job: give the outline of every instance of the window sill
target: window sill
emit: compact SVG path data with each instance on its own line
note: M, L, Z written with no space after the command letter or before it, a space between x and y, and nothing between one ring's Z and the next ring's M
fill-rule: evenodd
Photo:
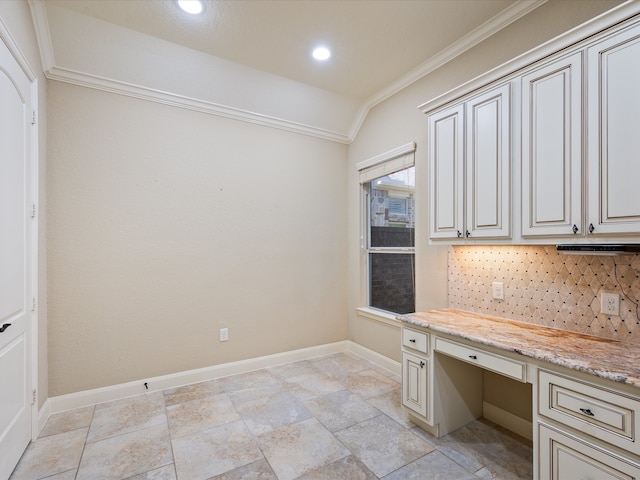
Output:
M386 324L394 326L399 328L402 322L396 318L398 316L392 313L377 309L368 307L360 307L355 309L358 315L364 317Z

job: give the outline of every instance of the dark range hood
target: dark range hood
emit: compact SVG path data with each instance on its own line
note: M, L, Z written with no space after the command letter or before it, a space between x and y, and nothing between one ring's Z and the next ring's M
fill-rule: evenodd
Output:
M557 249L558 253L578 255L610 255L608 256L618 255L633 254L640 253L640 244L568 244L566 245L557 245Z

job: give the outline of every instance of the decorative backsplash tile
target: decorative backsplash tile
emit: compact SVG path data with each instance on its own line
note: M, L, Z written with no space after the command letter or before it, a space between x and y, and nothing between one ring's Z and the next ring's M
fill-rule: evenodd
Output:
M640 297L640 255L608 256L582 256L558 254L554 246L455 246L448 249L448 293L449 307L619 340L640 343L640 327L638 302ZM620 316L611 316L600 313L601 292L620 293ZM504 300L493 300L491 284L495 281L504 282Z

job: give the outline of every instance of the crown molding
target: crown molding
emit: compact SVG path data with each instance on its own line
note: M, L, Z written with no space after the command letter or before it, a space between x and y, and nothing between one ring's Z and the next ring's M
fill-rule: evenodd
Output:
M364 101L347 132L337 132L259 113L188 97L139 85L133 85L122 81L73 70L57 65L48 22L46 7L43 0L28 0L32 14L45 75L49 79L123 95L245 122L279 129L344 144L353 142L371 109L410 85L484 40L503 28L545 3L548 0L522 0L509 7L453 44L411 71L406 75L377 94Z
M561 51L593 37L604 30L617 24L631 19L640 14L640 2L636 0L629 0L624 3L580 25L480 75L459 86L421 104L417 108L425 113L430 112L452 101L462 97L490 83L509 76L546 57Z
M438 68L480 43L494 34L547 2L549 0L523 0L512 5L432 57L378 93L366 100L356 117L348 134L349 138L353 141L368 114L369 110L434 71Z
M184 96L145 87L59 67L54 67L44 72L46 76L49 79L118 94L144 100L151 101L174 107L183 108L201 113L210 114L257 125L270 127L346 144L351 142L345 135L334 132L278 118Z

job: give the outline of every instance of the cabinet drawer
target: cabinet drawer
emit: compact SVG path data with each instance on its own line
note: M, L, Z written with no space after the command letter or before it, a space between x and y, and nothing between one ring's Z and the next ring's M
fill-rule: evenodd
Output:
M428 354L429 352L429 342L428 344L429 334L406 328L402 328L402 342L403 346Z
M640 468L637 464L604 449L600 449L578 437L566 433L543 424L539 424L539 480L593 479L604 480L640 480Z
M549 372L540 369L539 374L539 413L594 437L612 444L636 454L640 454L640 448L637 437L640 426L638 418L640 411L640 400L633 397L594 385L578 381Z
M498 373L508 377L516 379L522 382L526 382L526 364L524 363L471 347L441 338L436 338L435 345L436 351L443 353L458 359Z

